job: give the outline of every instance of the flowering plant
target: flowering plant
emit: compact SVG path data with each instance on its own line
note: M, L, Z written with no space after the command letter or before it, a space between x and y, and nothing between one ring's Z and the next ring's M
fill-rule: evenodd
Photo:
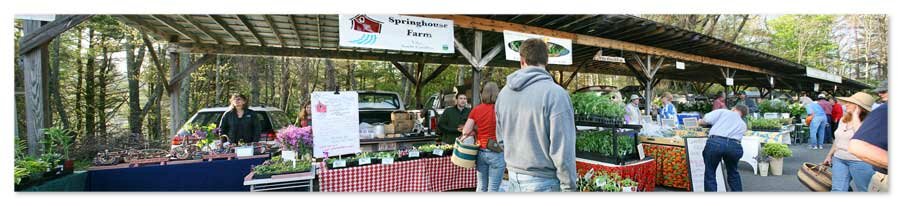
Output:
M313 140L312 131L311 127L297 127L293 125L290 125L279 130L276 135L276 139L281 143L284 149L291 150L295 150L311 148L313 144Z

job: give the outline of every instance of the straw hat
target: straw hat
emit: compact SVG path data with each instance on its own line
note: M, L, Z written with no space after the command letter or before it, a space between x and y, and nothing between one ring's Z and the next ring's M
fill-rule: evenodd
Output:
M871 106L874 102L874 98L870 95L866 93L862 92L858 92L856 93L850 97L838 97L839 100L852 103L857 105L862 108L870 112L872 110Z

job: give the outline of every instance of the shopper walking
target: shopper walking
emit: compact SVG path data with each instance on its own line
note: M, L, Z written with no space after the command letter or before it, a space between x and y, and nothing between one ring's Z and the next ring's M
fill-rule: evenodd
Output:
M875 101L868 93L859 92L850 97L839 97L840 101L847 109L845 113L833 113L837 116L841 116L841 120L835 133L835 138L834 143L823 164L831 166L832 170L832 191L837 192L844 192L848 191L850 185L850 181L854 181L855 185L854 191L862 192L867 191L867 187L874 172L873 168L868 164L851 154L848 150L849 143L854 133L858 131L863 120L871 110L870 106Z
M829 101L827 96L823 94L819 94L817 98L817 104L821 106L824 112L827 119L827 124L825 128L825 132L824 139L825 142L831 142L833 138L833 126L834 126L832 122L833 117L833 113L832 113L834 104Z
M475 131L476 135L476 142L478 143L480 150L477 156L476 164L477 174L477 192L497 192L501 183L505 169L505 163L503 154L503 150L497 141L496 130L496 119L494 106L499 92L499 88L497 84L493 82L489 82L484 87L480 95L480 99L481 103L472 109L463 128L463 134L469 134Z
M874 109L865 119L859 129L854 135L849 144L849 152L865 162L871 165L876 172L872 177L867 191L873 191L884 192L888 191L888 102L887 81L883 81L875 91L885 103L879 107Z
M507 85L500 91L495 107L497 122L497 134L502 140L504 147L504 155L512 191L518 192L559 191L577 191L576 183L575 148L576 130L572 105L567 91L554 82L545 68L548 61L548 46L540 39L532 38L524 41L519 48L521 69L507 76Z
M716 173L721 171L716 170L718 166L722 161L727 171L727 183L730 187L730 191L738 192L742 192L742 184L740 175L738 169L738 162L744 153L740 142L747 129L746 124L743 119L748 113L748 108L744 105L735 105L732 110L722 109L716 110L709 113L704 116L700 123L712 125L708 133L709 137L702 153L705 165L704 182L704 188L706 192L712 192L717 191Z
M810 136L809 141L809 149L822 149L825 134L827 126L827 118L823 109L818 103L814 102L808 97L801 97L801 103L805 106L807 114L813 116L811 121L809 125L809 132Z
M470 112L470 108L466 107L467 103L467 95L460 93L455 96L456 98L455 105L445 108L445 109L438 122L440 132L442 133L441 138L441 142L448 144L454 144L454 140L462 135L461 131L466 120Z

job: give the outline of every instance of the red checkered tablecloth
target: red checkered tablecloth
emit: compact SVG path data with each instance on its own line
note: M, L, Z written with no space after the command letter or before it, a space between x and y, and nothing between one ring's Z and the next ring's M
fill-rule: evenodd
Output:
M343 169L327 169L324 164L319 165L324 169L318 170L320 182L320 191L325 192L436 192L476 187L476 170L457 167L450 160L450 156L440 158L430 158L398 162L388 165L376 165L362 166Z

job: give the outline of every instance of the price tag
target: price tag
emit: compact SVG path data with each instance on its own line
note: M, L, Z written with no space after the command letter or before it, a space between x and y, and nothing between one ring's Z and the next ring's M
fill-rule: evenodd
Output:
M393 164L393 160L395 159L392 158L382 158L381 161L381 163L385 165L389 164Z
M439 149L434 149L436 150L433 150L432 154L438 156L442 156L443 154L443 150Z
M645 155L643 147L643 144L641 143L637 145L639 155L640 159L641 161L641 159L645 159Z
M362 159L358 159L358 164L361 165L369 164L371 163L371 159L369 158L360 158Z
M420 157L420 155L419 151L409 151L408 154L408 156L412 158L415 157Z
M335 168L345 167L346 165L346 161L344 160L337 160L333 162L332 167Z

